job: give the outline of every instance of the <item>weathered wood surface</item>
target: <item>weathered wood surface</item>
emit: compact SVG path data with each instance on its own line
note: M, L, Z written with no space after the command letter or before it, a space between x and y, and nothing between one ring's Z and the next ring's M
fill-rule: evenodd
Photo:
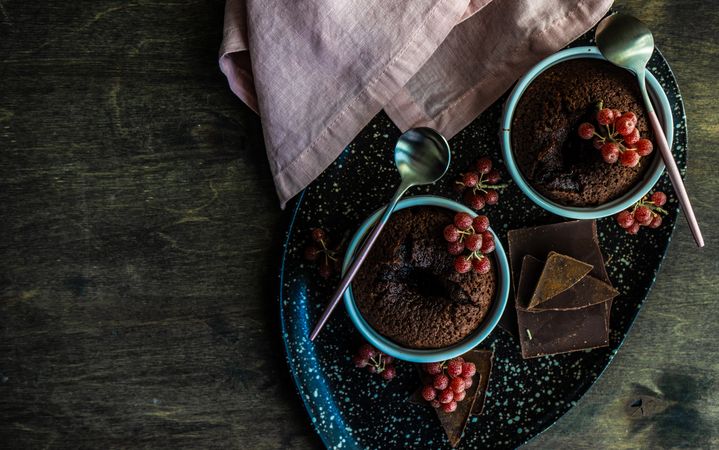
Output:
M40 2L0 0L0 357L0 448L151 447L312 448L320 445L293 389L282 355L274 296L279 246L285 219L277 204L264 154L259 119L231 95L216 64L224 4L223 0L168 0ZM709 247L697 252L684 223L680 225L659 278L627 342L603 378L571 412L528 446L532 448L653 448L719 446L718 354L716 350L719 243L715 146L719 139L717 87L719 80L719 11L713 1L619 1L618 7L641 16L655 30L658 43L677 75L687 106L690 141L688 183ZM627 404L642 397L645 418Z

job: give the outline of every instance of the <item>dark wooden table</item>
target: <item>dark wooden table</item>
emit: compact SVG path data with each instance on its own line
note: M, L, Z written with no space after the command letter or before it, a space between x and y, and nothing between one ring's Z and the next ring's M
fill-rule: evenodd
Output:
M280 242L286 218L278 207L264 153L259 119L231 94L217 64L224 5L223 0L102 0L50 1L0 0L0 448L174 447L309 448L320 446L288 377L279 337L274 293ZM686 102L690 141L688 184L709 246L697 252L683 222L679 226L660 276L628 340L600 382L557 425L530 444L531 448L651 448L719 446L719 387L713 382L719 374L717 295L719 249L716 144L719 140L717 89L719 82L719 9L713 1L630 1L617 5L645 19L675 71ZM643 417L626 405L643 398Z

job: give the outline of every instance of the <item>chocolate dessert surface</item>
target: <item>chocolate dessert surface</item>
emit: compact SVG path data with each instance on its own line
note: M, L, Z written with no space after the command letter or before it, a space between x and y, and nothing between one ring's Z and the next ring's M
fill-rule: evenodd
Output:
M441 348L455 344L473 332L480 324L488 312L495 295L497 277L494 258L489 273L481 275L473 272L460 274L453 270L453 256L448 253L442 230L448 224L452 223L454 213L445 209L433 207L414 207L395 212L385 227L352 284L355 301L363 317L377 332L403 346L419 349Z
M537 77L524 92L515 110L511 133L512 148L518 167L530 185L542 195L560 204L580 207L601 205L622 196L642 179L656 155L652 154L642 159L636 167L625 167L618 163L608 164L603 161L600 152L592 146L592 140L582 140L577 133L578 124L589 121L596 114L598 101L602 101L604 107L619 110L623 112L632 111L638 116L637 128L642 136L652 140L654 136L648 123L637 84L632 74L605 61L597 59L584 58L562 62L548 69Z

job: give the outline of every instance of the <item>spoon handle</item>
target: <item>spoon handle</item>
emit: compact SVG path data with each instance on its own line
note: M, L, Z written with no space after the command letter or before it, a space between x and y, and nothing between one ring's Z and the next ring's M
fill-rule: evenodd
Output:
M650 109L648 113L650 123L654 131L660 152L668 172L669 176L685 217L698 247L704 247L704 241L696 218L689 199L687 192L676 163L673 157L662 128L655 112Z
M385 209L381 217L371 232L367 237L361 249L356 255L352 263L346 271L343 278L328 305L309 336L312 342L317 336L338 304L346 290L355 276L375 242L401 197L409 187L409 185L402 184L397 191Z

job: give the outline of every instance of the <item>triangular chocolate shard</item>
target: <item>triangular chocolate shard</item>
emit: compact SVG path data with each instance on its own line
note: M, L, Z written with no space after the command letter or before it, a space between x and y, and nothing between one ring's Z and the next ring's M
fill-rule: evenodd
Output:
M452 447L456 447L459 443L470 416L481 414L483 407L492 365L493 354L492 350L480 350L476 349L462 355L465 361L474 363L477 369L472 386L467 390L465 399L457 404L457 409L452 413L445 413L439 409L435 410L441 425ZM421 397L421 385L408 399L412 403L421 404L431 407ZM432 375L425 374L418 365L420 377L423 385L431 380Z
M529 302L528 309L533 310L543 303L572 287L588 274L593 268L593 266L571 257L551 251L548 256L540 277L533 294Z
M565 311L583 308L607 301L617 296L619 292L609 284L590 275L587 275L569 289L538 305L532 310L541 311L546 311L550 310L561 311Z

